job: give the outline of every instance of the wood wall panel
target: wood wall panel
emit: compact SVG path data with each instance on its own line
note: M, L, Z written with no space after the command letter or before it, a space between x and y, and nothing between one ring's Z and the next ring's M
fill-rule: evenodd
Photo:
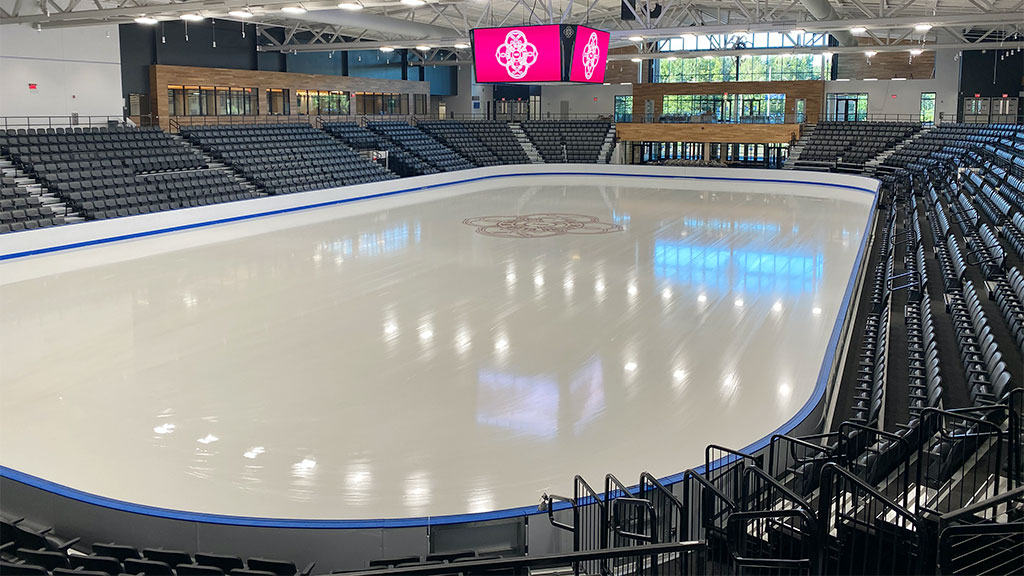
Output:
M645 102L649 99L654 101L654 117L659 117L662 113L663 97L667 95L718 94L757 94L780 93L786 94L785 111L787 115L795 114L796 99L806 99L806 118L817 119L823 110L824 90L824 81L812 80L807 81L741 82L695 82L673 83L654 83L634 84L633 89L633 119L643 119Z
M268 111L266 89L289 89L294 100L294 90L329 90L353 92L391 93L408 94L411 108L414 94L426 94L429 102L430 87L427 81L417 81L279 72L179 66L153 65L150 69L150 88L151 110L164 130L168 130L170 119L167 86L191 86L257 88L259 112ZM220 123L231 123L231 117L191 117L199 122ZM295 121L306 121L307 117L294 114Z
M881 80L888 80L894 78L921 79L930 79L934 77L935 59L935 51L927 51L913 58L911 63L909 51L915 44L908 42L902 42L908 47L906 52L888 52L878 53L869 60L862 54L841 54L837 56L836 71L836 78L855 80L862 80L866 78L877 78ZM867 49L874 43L870 40L861 38L860 45Z
M800 124L671 124L649 123L617 123L616 127L618 139L629 141L743 143L749 144L762 143L789 143L793 137L800 138Z

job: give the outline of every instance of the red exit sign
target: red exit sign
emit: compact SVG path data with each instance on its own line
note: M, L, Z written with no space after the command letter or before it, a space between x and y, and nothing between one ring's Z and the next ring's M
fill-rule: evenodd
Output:
M28 89L31 90L36 90L37 88L37 84L35 83L29 83L28 85Z

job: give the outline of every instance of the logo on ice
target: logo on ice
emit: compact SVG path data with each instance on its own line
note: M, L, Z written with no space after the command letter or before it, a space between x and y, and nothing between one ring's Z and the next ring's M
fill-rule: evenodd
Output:
M496 51L496 58L499 64L505 68L509 76L514 79L521 79L526 75L529 68L537 61L539 52L536 46L529 42L524 32L520 30L512 30L506 35L504 43L499 46Z
M584 67L585 79L590 80L600 59L600 49L598 41L598 35L592 31L582 54L582 60Z

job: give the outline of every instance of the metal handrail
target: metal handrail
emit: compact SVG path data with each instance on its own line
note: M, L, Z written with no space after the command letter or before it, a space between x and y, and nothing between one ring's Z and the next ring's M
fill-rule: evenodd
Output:
M534 569L559 567L591 561L635 557L640 555L703 554L707 551L705 543L691 541L654 544L536 556L522 556L464 561L442 564L426 564L353 572L353 576L392 576L412 574L421 575L449 574L453 572L476 573L505 569L516 570L526 568Z

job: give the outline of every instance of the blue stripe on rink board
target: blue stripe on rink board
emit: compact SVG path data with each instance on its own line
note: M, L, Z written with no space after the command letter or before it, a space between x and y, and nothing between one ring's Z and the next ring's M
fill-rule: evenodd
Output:
M84 492L0 465L0 477L81 502L125 512L175 520L213 524L254 527L319 529L364 529L431 526L503 519L541 514L536 505L488 512L428 517L354 520L281 519L224 515L168 509L132 503ZM555 172L540 172L483 176L392 191L201 222L1 255L0 261L62 251L252 219L397 195L412 192L499 178L550 176L585 176L670 179L706 181L710 180L808 185L844 189L872 194L874 198L869 215L873 215L877 206L877 189L843 184L780 179L644 174ZM869 216L819 373L814 391L802 408L784 424L771 433L742 449L742 453L751 454L767 446L773 435L789 433L807 417L821 401L832 369L844 322L850 307L858 273L861 268L873 218ZM660 479L663 484L674 484L682 480L683 472ZM564 501L553 505L554 511L571 507ZM695 469L704 472L703 464Z

